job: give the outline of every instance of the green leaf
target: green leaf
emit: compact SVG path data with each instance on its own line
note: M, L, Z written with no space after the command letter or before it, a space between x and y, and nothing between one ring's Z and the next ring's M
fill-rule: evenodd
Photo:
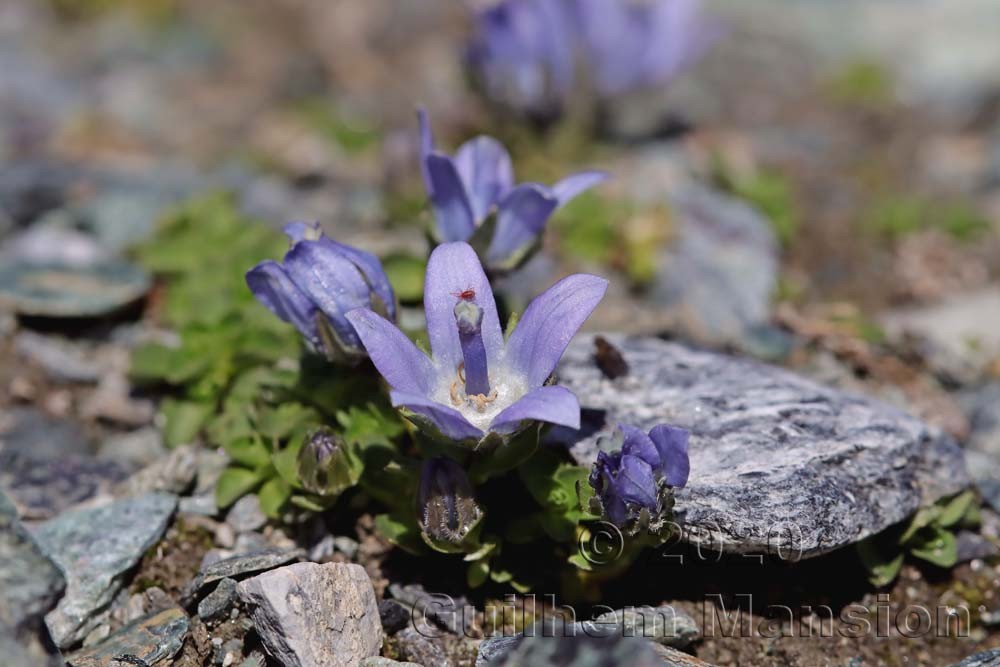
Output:
M951 527L960 522L968 513L975 499L975 494L971 490L958 494L943 505L939 516L936 522L940 527Z
M133 379L141 381L164 380L171 374L176 364L177 350L160 344L151 343L138 346L133 351L131 356L130 375Z
M299 479L297 459L300 451L305 442L305 436L301 435L292 438L285 446L272 455L272 461L276 470L280 476L287 484L296 489L301 489L301 483Z
M404 517L399 514L380 514L375 516L375 527L380 534L395 545L410 553L417 555L425 551L424 542L420 535L420 531L413 519L408 517Z
M249 493L260 484L263 478L260 472L240 467L228 467L221 474L216 487L216 503L221 509L229 506L241 497Z
M910 541L919 531L937 521L941 513L941 508L937 506L931 506L919 509L913 517L905 530L899 538L898 543L903 546Z
M488 559L471 562L467 570L467 585L471 588L477 588L486 582L489 577L490 569Z
M292 488L279 477L273 477L263 484L258 493L261 509L269 518L279 518L281 510L292 495Z
M324 512L334 505L337 499L336 497L322 497L309 494L293 494L290 499L291 504L312 512Z
M883 587L895 580L901 569L905 553L883 534L879 534L865 539L857 544L856 549L862 564L868 573L869 580L875 587Z
M186 401L166 398L161 405L161 410L165 418L164 435L165 444L169 447L174 447L183 444L191 443L205 424L214 410L214 405L207 402Z
M271 461L271 453L258 436L254 436L236 439L225 443L223 448L233 461L247 467L254 468L265 466Z
M579 553L574 553L568 558L568 562L580 570L589 571L593 571L594 569L593 564L585 558Z
M257 430L263 437L275 440L279 440L289 437L295 430L304 430L320 421L319 415L311 409L297 403L285 403L274 407L262 405L256 423Z
M949 568L955 565L958 559L957 542L954 534L942 528L935 527L921 533L920 539L914 545L910 552L915 557L926 561L943 568Z

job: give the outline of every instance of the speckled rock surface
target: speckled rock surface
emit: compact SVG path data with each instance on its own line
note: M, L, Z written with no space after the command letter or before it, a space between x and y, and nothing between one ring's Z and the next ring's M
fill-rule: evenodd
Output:
M99 613L106 609L121 586L123 576L162 535L177 504L176 496L157 493L119 501L103 507L73 510L39 525L34 535L43 552L56 563L65 575L67 584L65 593L57 607L44 618L54 641L60 648L66 648L81 640L100 620Z
M47 612L62 592L65 584L62 573L45 555L18 519L16 509L4 493L0 490L0 624L17 628Z
M362 659L378 655L382 643L382 630L373 586L364 569L356 564L327 563L322 565L313 563L299 563L278 568L242 582L236 587L243 602L251 607L251 615L256 629L269 653L284 667L355 667Z
M954 667L1000 667L1000 649L992 649L983 652L977 653L969 657L952 666Z
M597 638L582 634L577 636L537 637L525 638L505 654L488 661L485 665L501 667L548 667L555 665L570 667L610 667L620 665L632 667L663 667L667 665L692 665L705 663L673 663L664 661L654 650L647 640L636 638L608 637Z
M576 434L553 434L568 444L575 459L588 466L596 457L598 437L623 421L646 429L663 421L691 429L691 473L687 487L677 492L676 510L685 541L733 553L772 553L791 559L815 556L853 543L908 516L919 507L970 485L962 455L954 441L905 413L874 400L830 389L778 368L651 338L606 336L622 352L632 372L614 381L605 378L593 361L593 336L579 336L570 346L558 371L559 381L581 398L584 427Z
M170 660L182 647L189 625L188 617L178 608L172 608L145 616L123 627L95 646L86 648L67 657L67 662L73 667L102 667L106 665L129 664L141 664L125 662L122 658L130 657L140 660L146 665L168 665Z
M685 648L700 636L700 630L694 618L683 610L667 605L661 605L657 607L647 606L637 606L620 609L600 615L594 620L600 625L615 623L614 632L627 637L642 637L661 644L678 648Z

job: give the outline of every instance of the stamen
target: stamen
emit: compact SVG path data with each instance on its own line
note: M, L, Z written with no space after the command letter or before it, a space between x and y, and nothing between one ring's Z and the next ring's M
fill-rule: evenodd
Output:
M483 316L483 310L470 300L461 299L456 305L454 310L464 362L460 368L460 376L464 369L465 391L468 396L480 395L486 398L491 392L488 374L488 368L485 348L481 332L481 327Z

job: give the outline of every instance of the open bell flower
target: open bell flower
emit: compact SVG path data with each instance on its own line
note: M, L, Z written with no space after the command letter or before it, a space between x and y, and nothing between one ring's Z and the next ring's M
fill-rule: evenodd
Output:
M256 299L282 320L293 324L305 338L311 349L333 361L354 363L365 357L364 346L346 316L348 311L361 307L371 308L395 322L397 306L393 290L378 258L370 253L334 241L321 232L318 223L293 222L283 228L290 239L290 248L281 263L270 260L263 261L246 273L246 282Z
M480 135L462 144L452 157L434 148L432 133L426 112L420 108L418 115L421 138L421 168L426 190L435 216L437 240L441 242L467 241L475 243L473 237L491 215L495 215L495 225L485 247L484 262L491 272L509 271L523 263L537 246L550 216L559 208L582 192L606 179L607 173L599 171L585 171L574 174L549 187L538 183L527 182L515 185L511 158L504 146L494 138Z
M580 409L576 396L563 386L546 385L569 341L604 296L607 280L582 273L565 277L531 302L505 342L491 287L473 248L462 241L439 245L430 256L425 280L424 301L431 358L418 349L405 334L383 317L364 307L347 313L376 368L389 383L391 403L430 435L466 445L500 444L537 420L579 429Z
M670 516L673 500L673 489L680 488L686 484L689 473L688 445L690 435L687 430L665 424L656 425L647 434L637 427L621 424L610 440L603 441L589 478L599 509L604 517L630 534L635 534L642 528L656 534Z

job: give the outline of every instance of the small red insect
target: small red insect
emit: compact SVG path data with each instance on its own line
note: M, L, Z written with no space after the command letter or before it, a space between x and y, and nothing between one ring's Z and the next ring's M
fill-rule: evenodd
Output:
M459 299L467 301L471 301L475 299L476 295L475 291L471 286L461 291L450 293L455 297Z

